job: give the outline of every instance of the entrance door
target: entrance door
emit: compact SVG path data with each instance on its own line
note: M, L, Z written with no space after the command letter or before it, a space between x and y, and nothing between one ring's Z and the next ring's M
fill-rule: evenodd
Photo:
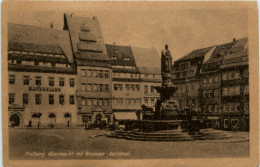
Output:
M20 116L17 114L13 114L10 116L10 120L11 124L13 124L15 126L19 126L20 124Z
M101 127L102 125L102 114L97 114L95 119L95 123L97 127Z

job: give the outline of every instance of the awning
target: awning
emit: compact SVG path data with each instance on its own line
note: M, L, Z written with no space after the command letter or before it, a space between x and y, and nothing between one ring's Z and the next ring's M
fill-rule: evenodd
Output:
M116 112L112 113L114 114L116 120L138 120L138 119L135 112Z

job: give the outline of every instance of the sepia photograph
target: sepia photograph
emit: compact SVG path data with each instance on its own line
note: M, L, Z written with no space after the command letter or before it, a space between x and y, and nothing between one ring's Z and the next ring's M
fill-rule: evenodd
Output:
M259 78L257 2L247 2L121 2L29 2L7 1L2 4L2 107L4 151L4 160L7 166L24 166L45 162L38 166L89 166L84 162L96 164L91 159L100 162L104 160L120 160L137 161L144 166L156 166L145 161L146 160L170 161L168 165L173 164L174 160L187 161L181 166L193 166L192 160L200 159L193 165L204 166L210 159L218 163L210 165L221 166L221 161L232 166L250 166L258 164L258 146ZM161 162L157 166L164 166Z

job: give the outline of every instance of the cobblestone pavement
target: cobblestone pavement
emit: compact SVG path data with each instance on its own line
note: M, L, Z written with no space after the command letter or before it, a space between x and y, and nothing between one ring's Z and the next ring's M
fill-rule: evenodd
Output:
M246 139L238 141L232 141L232 139L219 141L213 140L177 142L160 142L138 141L132 141L124 139L109 138L104 135L109 133L109 131L99 130L92 130L86 131L82 128L78 129L27 129L9 128L10 149L9 151L11 159L99 159L108 158L115 159L128 158L126 159L139 158L141 159L146 158L152 159L157 158L202 158L225 157L249 157L249 150L248 133L242 132L235 133L229 132L235 135L233 139Z

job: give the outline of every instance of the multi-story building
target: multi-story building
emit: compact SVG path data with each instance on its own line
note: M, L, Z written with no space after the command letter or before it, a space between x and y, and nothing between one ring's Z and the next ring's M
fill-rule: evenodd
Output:
M231 129L232 126L236 125L242 130L249 130L249 73L248 58L247 37L239 40L234 40L234 44L231 49L229 53L224 58L222 66L221 64L222 75L221 79L222 83L222 106L223 110L222 117L224 125L224 129Z
M32 122L32 126L36 126L40 122L42 127L51 123L57 126L62 125L64 126L77 124L78 116L76 109L75 97L77 80L76 79L76 71L72 68L73 60L69 36L68 32L57 30L24 25L12 24L8 24L8 66L9 84L8 88L9 96L9 105L8 107L9 121L15 125L15 126L24 125L28 126L29 122Z
M109 57L107 54L106 48L98 21L96 17L90 18L80 17L72 15L64 14L64 30L67 30L69 33L71 41L73 54L76 67L77 71L77 96L78 112L80 116L80 122L83 123L90 122L96 124L100 124L104 121L107 123L111 123L112 119L112 107L111 100L112 94L111 89L112 77L111 62Z
M112 97L113 101L112 106L113 112L121 112L132 111L137 112L135 111L141 110L141 99L142 101L141 84L139 74L137 69L136 68L135 60L133 56L132 50L130 46L107 45L106 44L108 54L111 59L113 73L112 80Z
M198 110L200 109L200 100L199 102L200 94L200 72L203 61L206 54L210 54L213 48L214 47L207 47L209 48L198 49L191 52L185 56L175 61L173 67L173 71L172 73L173 77L172 81L174 85L178 87L178 90L174 93L172 98L175 100L178 100L180 109L182 110L186 107L192 107Z
M155 49L151 48L144 48L132 47L133 54L135 59L137 69L138 69L140 75L142 99L142 105L146 105L145 106L154 108L155 106L156 100L159 99L160 95L154 88L158 86L161 86L162 80L161 76L160 57Z
M209 120L208 125L209 127L213 126L217 128L223 128L223 123L221 119L221 74L220 67L222 64L224 57L228 54L231 49L233 45L232 41L231 43L223 44L215 46L212 54L208 56L206 56L204 61L202 65L201 76L201 85L200 90L201 98L201 106L203 115Z

